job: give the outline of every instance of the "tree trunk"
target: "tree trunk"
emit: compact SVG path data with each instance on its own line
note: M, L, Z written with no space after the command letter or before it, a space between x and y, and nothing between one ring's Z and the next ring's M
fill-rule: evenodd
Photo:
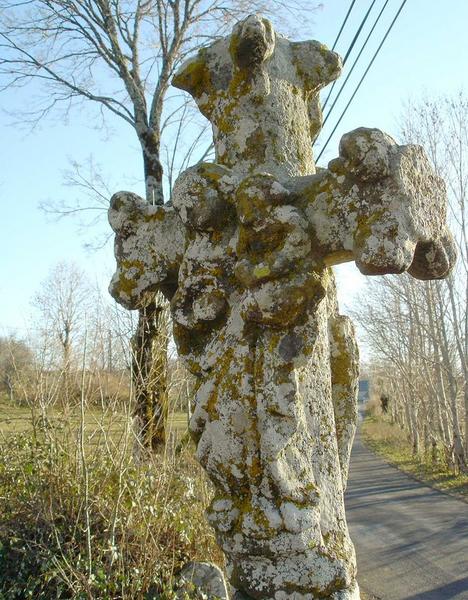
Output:
M168 411L167 374L167 351L169 332L169 326L167 304L161 295L157 294L154 300L146 308L139 311L139 319L137 329L132 342L133 346L133 377L135 392L135 409L134 414L138 430L137 434L143 448L149 452L155 452L165 444Z
M457 404L458 396L458 389L456 373L454 373L454 366L451 357L447 331L444 319L442 317L439 321L440 325L440 343L441 351L445 366L450 396L450 406L452 417L453 449L456 464L456 468L462 471L466 471L467 467L467 463L463 441ZM439 301L442 305L442 301L439 287L435 287Z
M149 204L156 205L160 205L164 204L164 198L162 182L163 176L163 171L160 159L160 140L159 133L155 130L149 128L139 136L142 149L145 181L146 197Z
M133 339L133 380L135 392L135 420L138 428L137 436L144 449L148 452L155 452L165 445L168 408L167 372L167 350L169 335L169 320L168 303L161 294L157 293L150 305L140 310L137 330ZM156 205L164 204L163 188L162 184L163 172L159 158L160 146L160 137L157 129L148 127L138 132L142 151L145 181L146 199L149 204Z
M11 377L7 375L5 379L5 382L8 392L9 399L12 404L14 403L14 385L13 381Z
M62 352L63 350L62 360L63 393L61 401L64 414L66 414L72 403L72 392L71 369L71 344L69 328L66 327L65 330L62 343Z
M466 352L466 338L463 344L462 334L457 327L463 325L465 330L465 337L466 337L467 321L468 317L465 309L464 324L459 324L454 289L453 278L449 277L446 283L448 288L453 321L453 326L455 337L456 345L462 369L463 376L464 420L464 426L465 434L464 447L459 451L464 453L464 459L462 467L466 472L468 465L468 386L467 382L468 376L468 358ZM465 290L465 307L468 305L466 298L468 298L468 278L467 278ZM463 445L461 441L459 445ZM461 436L461 427L460 434Z
M432 353L434 360L433 370L436 381L434 385L435 399L435 415L440 437L447 451L452 447L452 437L448 420L448 401L446 397L444 377L442 370L442 358L439 340L440 336L435 325L439 322L435 313L435 301L433 291L433 283L429 282L425 288L425 293L426 307L428 319L429 334ZM428 381L431 379L428 373L426 378Z

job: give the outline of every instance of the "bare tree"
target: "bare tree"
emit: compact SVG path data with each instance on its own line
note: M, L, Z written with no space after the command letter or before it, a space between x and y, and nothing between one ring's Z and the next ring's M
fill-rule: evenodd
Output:
M468 239L467 216L468 172L468 99L465 93L461 91L450 97L440 97L433 99L424 99L418 103L409 104L405 110L402 132L405 141L420 143L429 149L431 159L437 171L446 180L450 210L451 227L455 234L455 239L458 247L459 259L455 270L445 283L448 295L448 308L445 322L453 333L452 361L458 359L462 374L462 393L464 401L464 431L465 446L464 451L465 463L468 459L468 269ZM458 419L458 415L454 413L454 418Z
M60 359L59 364L64 380L64 407L68 406L71 399L71 373L74 356L74 347L82 335L87 313L92 309L93 303L90 295L91 289L83 272L75 264L62 262L54 267L47 278L43 281L33 300L33 304L37 310L39 317L37 325L43 332L45 336L54 338L58 343L60 350Z
M22 117L34 123L53 112L61 110L66 113L79 103L90 101L100 108L100 115L111 114L123 120L133 129L140 143L147 202L161 205L164 201L162 158L166 157L168 184L172 183L178 168L184 167L184 160L178 160L176 151L182 136L181 122L187 123L191 116L185 95L167 95L171 78L177 68L190 53L222 34L234 20L256 11L278 16L291 23L302 22L312 11L309 2L296 0L207 0L29 0L17 3L0 1L0 73L3 89L24 85L34 79L41 83L44 96ZM149 321L168 308L160 296L147 307L141 307L135 339L137 385L143 402L148 399L145 415L154 421L151 409L155 396L162 400L167 396L165 375L159 374L157 382L144 380L140 377L154 372L151 362L163 364L164 360L154 355L155 351L164 352L168 334ZM185 162L192 156L201 134L199 130L194 133L184 152ZM162 136L168 133L175 139L172 143L162 145ZM158 439L163 440L164 420L159 419ZM161 339L156 344L154 338L160 330ZM161 319L160 326L167 323L167 319ZM140 359L150 363L141 365Z
M32 0L16 3L1 0L0 34L2 54L0 61L0 74L4 88L23 86L33 79L41 81L45 94L36 106L21 114L35 122L57 109L67 112L78 103L88 100L98 104L103 115L108 111L123 120L134 130L141 145L147 201L154 204L163 204L163 171L161 161L161 138L166 128L181 121L181 113L189 111L184 96L179 94L166 98L172 75L188 54L222 34L234 20L259 10L269 14L279 14L294 19L300 13L311 12L310 3L254 0L223 1L179 0ZM169 107L163 121L165 101Z

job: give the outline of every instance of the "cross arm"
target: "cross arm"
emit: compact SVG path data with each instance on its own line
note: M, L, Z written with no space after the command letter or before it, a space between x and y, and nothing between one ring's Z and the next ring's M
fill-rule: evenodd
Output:
M111 282L109 290L114 299L128 309L135 309L144 307L151 301L156 291L160 291L170 300L176 290L178 272L185 246L185 230L181 221L172 206L151 205L137 195L129 192L119 192L112 196L108 216L110 224L115 233L115 253L117 268Z
M418 279L434 279L446 277L454 265L456 257L455 245L446 224L446 194L444 182L434 172L422 148L416 145L399 146L387 135L376 129L359 128L345 135L340 142L340 155L318 174L293 180L291 185L312 226L313 236L326 264L331 265L353 260L364 275L376 275L407 272Z
M317 93L324 87L338 78L341 73L342 67L342 62L340 56L334 52L329 50L326 46L317 41L313 40L312 41L290 42L293 59L295 65L299 76L302 80L304 88L307 92Z

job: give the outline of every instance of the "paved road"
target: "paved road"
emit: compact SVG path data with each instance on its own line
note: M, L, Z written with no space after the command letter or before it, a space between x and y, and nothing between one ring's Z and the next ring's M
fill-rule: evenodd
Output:
M358 567L358 579L363 590L381 600L468 600L468 504L425 486L407 476L396 468L390 466L365 448L358 437L355 442L352 455L350 477L346 498L347 514L351 535L356 547Z

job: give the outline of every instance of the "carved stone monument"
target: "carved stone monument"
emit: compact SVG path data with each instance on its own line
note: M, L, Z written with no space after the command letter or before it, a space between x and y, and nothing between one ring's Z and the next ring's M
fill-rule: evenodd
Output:
M408 272L421 280L446 277L455 260L454 246L445 223L445 189L419 146L398 146L389 136L376 129L357 129L341 138L339 157L317 172L311 148L321 126L319 91L340 75L340 57L316 41L291 42L274 32L270 21L253 15L236 25L231 35L216 42L183 65L172 84L190 93L213 126L216 163L199 163L177 178L170 206L150 206L134 194L122 192L112 196L109 218L116 235L117 271L110 286L113 297L127 308L141 307L160 289L170 300L177 351L197 380L190 429L197 443L197 456L217 490L207 515L225 555L229 580L242 598L359 600L354 551L347 529L343 499L356 420L358 353L350 320L338 313L332 265L353 260L365 275Z

